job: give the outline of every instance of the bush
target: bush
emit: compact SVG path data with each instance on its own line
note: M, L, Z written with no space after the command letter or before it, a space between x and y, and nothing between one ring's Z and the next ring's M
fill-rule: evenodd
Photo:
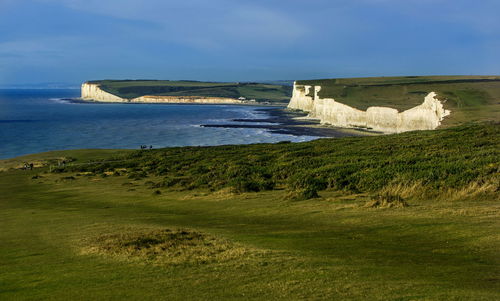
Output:
M236 193L251 192L256 192L260 191L259 185L256 183L251 181L246 178L240 177L233 179L228 185L232 188L231 191Z
M293 192L290 196L293 199L308 199L320 197L319 196L318 192L325 189L327 187L327 183L324 178L320 178L310 174L296 174L289 179L288 184L289 189Z
M228 185L232 191L237 193L250 192L257 192L266 190L270 190L274 189L275 184L269 175L261 175L259 174L255 175L255 174L248 177L236 177L229 181Z
M131 172L128 177L130 179L136 180L140 180L147 177L147 173L143 171L133 171L135 172Z
M170 187L174 186L181 181L179 177L165 177L163 181L160 186L161 187Z
M311 199L320 197L317 190L309 188L305 188L307 189L299 189L291 191L287 194L285 198L290 200L299 201Z

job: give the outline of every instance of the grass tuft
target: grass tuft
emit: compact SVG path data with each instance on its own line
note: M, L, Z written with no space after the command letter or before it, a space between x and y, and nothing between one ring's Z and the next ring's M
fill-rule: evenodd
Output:
M500 183L497 178L485 182L477 181L473 182L464 187L460 189L448 189L443 192L442 196L446 199L452 201L468 199L476 199L482 196L490 197L497 197L500 192Z
M365 205L365 207L370 208L402 208L407 207L409 206L407 202L400 195L388 193L383 193L376 195L372 200L368 201Z
M95 254L120 260L130 261L142 263L150 263L158 265L199 264L203 264L213 262L222 262L243 257L249 254L249 250L226 240L204 233L187 229L164 229L160 230L143 230L127 231L119 233L105 234L92 239L85 240L85 246L82 251L83 254Z

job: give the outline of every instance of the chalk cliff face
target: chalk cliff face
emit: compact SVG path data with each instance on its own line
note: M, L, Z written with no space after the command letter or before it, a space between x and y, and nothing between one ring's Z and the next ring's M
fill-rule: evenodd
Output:
M84 100L88 100L102 102L117 102L140 103L185 103L208 104L240 104L245 102L240 100L231 98L215 97L185 96L161 96L147 95L131 99L122 98L107 92L101 89L98 84L87 83L83 83L81 89L81 98Z
M445 110L442 104L436 97L436 93L432 92L425 97L424 102L420 105L405 111L399 112L395 109L387 107L370 107L365 111L360 110L338 102L331 98L319 98L317 93L321 90L320 86L310 86L298 85L294 82L293 96L287 108L297 109L309 112L309 117L319 119L321 123L342 127L361 127L389 133L395 133L416 130L428 130L437 128L440 124L444 117L450 114L450 110ZM314 89L313 96L307 96L311 88Z
M154 96L148 95L132 99L132 102L143 103L188 103L211 104L225 104L244 103L241 101L236 99L228 98L210 97L188 96Z
M308 112L312 111L314 107L314 99L311 97L307 96L310 92L310 88L311 90L312 86L306 85L298 85L294 82L294 87L292 93L292 97L289 103L288 108L296 109L301 110Z
M99 86L98 84L84 83L83 82L81 89L81 98L84 100L89 100L105 102L128 102L128 100L117 96L102 90Z

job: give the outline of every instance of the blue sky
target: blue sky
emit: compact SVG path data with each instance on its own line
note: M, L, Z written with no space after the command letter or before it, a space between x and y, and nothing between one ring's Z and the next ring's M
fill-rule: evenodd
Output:
M457 74L500 74L500 0L251 0L0 0L0 85L52 82L78 83L89 79L124 78L187 79L221 81L241 81L394 75Z

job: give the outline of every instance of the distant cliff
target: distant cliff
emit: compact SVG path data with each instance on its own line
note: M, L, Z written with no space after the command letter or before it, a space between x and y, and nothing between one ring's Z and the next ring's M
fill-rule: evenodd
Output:
M99 84L89 83L83 83L81 89L81 99L90 101L107 102L132 103L186 103L209 104L241 104L246 102L238 99L220 97L184 96L172 96L150 95L146 95L130 99L120 97L105 91L101 89Z
M81 87L81 98L84 100L88 100L106 102L129 102L129 100L122 98L102 90L98 84L84 83L83 83Z
M294 83L293 93L288 108L293 109L297 109L309 112L309 117L319 119L321 123L342 127L355 127L366 128L381 132L394 133L416 130L428 130L437 128L441 123L444 117L450 114L450 110L445 110L442 103L438 100L434 92L429 93L425 98L422 104L401 112L393 108L375 106L369 107L366 111L360 110L339 102L332 98L320 98L317 93L321 90L321 86L301 85Z
M238 99L215 97L210 97L188 96L157 96L153 95L151 96L144 96L132 99L132 102L141 103L188 103L211 104L235 104L246 103Z

